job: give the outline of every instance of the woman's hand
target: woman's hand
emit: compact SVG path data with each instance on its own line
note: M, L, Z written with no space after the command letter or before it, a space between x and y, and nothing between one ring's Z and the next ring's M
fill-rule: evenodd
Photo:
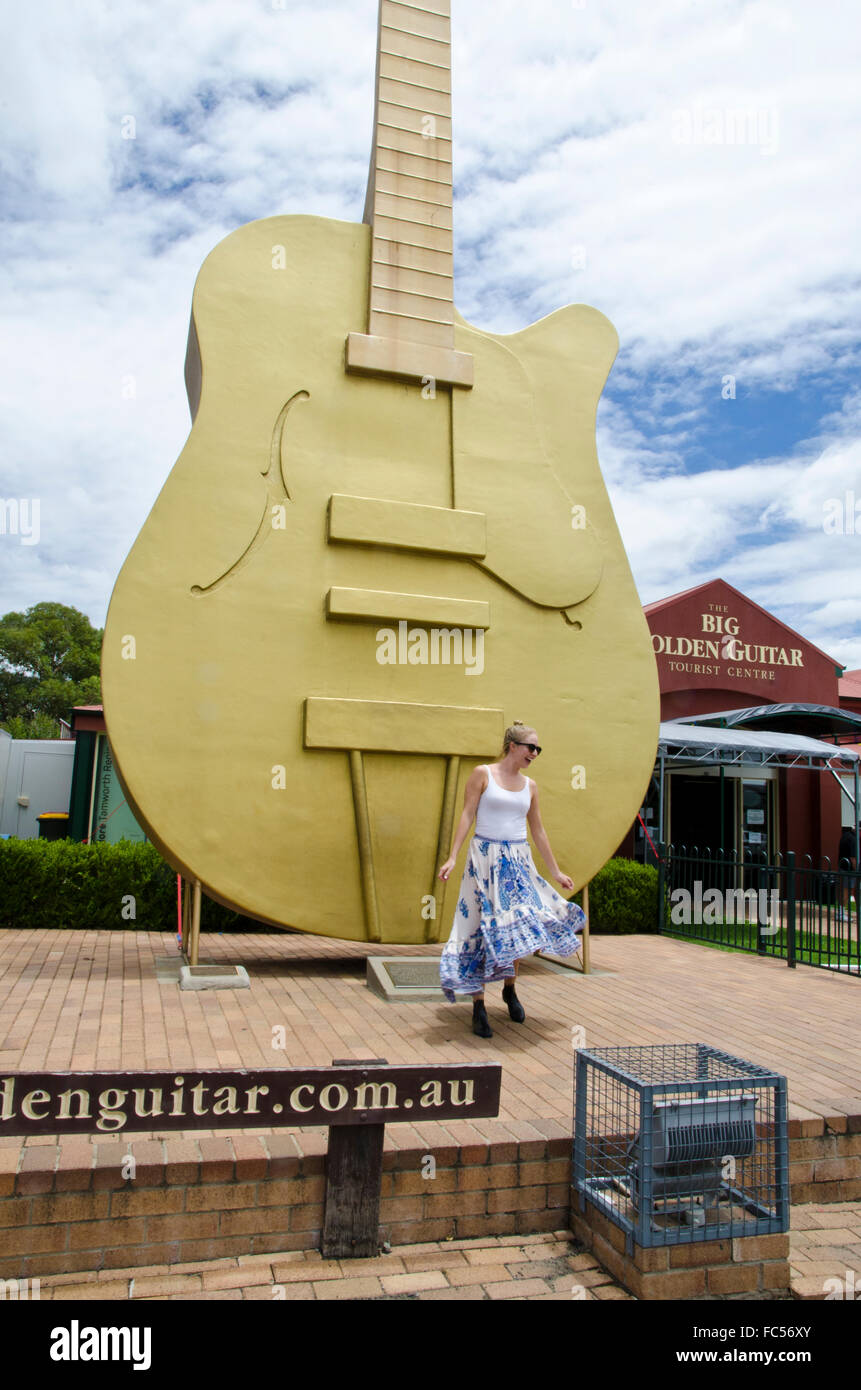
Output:
M574 889L574 882L567 874L557 873L555 876L557 883L566 890L571 891Z
M441 867L438 874L440 880L447 881L456 861L454 856L450 856Z

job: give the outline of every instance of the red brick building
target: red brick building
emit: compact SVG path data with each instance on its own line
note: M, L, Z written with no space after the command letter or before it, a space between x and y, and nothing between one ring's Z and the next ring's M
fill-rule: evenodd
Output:
M854 770L840 754L858 750L861 739L861 672L846 672L834 659L723 580L717 579L646 606L660 680L662 732L660 764L642 812L651 839L742 851L755 849L769 857L789 849L818 861L824 854L836 862L842 825L854 824ZM697 724L691 735L725 741L728 751L711 750L712 760L689 748L687 758L680 749L680 722ZM618 852L649 860L648 840L638 820ZM822 745L833 746L834 759Z

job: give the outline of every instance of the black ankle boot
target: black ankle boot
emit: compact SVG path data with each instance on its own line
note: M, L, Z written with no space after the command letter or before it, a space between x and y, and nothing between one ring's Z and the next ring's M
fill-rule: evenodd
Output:
M503 986L503 1001L507 1004L511 1020L515 1022L522 1023L525 1019L525 1012L522 1005L516 996L514 983Z
M473 1031L477 1036L488 1038L493 1036L486 1011L484 999L473 1001Z

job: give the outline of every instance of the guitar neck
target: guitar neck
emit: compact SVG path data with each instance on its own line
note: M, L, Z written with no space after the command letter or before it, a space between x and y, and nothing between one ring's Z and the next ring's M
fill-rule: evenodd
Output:
M380 0L379 10L374 135L364 219L372 228L367 335L350 334L347 356L348 369L418 380L430 376L444 384L472 385L472 357L454 350L450 0L427 0L421 5L401 0Z

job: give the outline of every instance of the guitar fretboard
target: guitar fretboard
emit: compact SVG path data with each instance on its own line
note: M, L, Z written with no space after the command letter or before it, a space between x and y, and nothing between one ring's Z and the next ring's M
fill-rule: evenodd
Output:
M471 357L454 351L450 0L428 0L422 5L400 0L381 0L379 14L374 141L364 219L373 228L367 336L350 334L347 358L349 368L415 379L432 376L444 383L472 385Z

